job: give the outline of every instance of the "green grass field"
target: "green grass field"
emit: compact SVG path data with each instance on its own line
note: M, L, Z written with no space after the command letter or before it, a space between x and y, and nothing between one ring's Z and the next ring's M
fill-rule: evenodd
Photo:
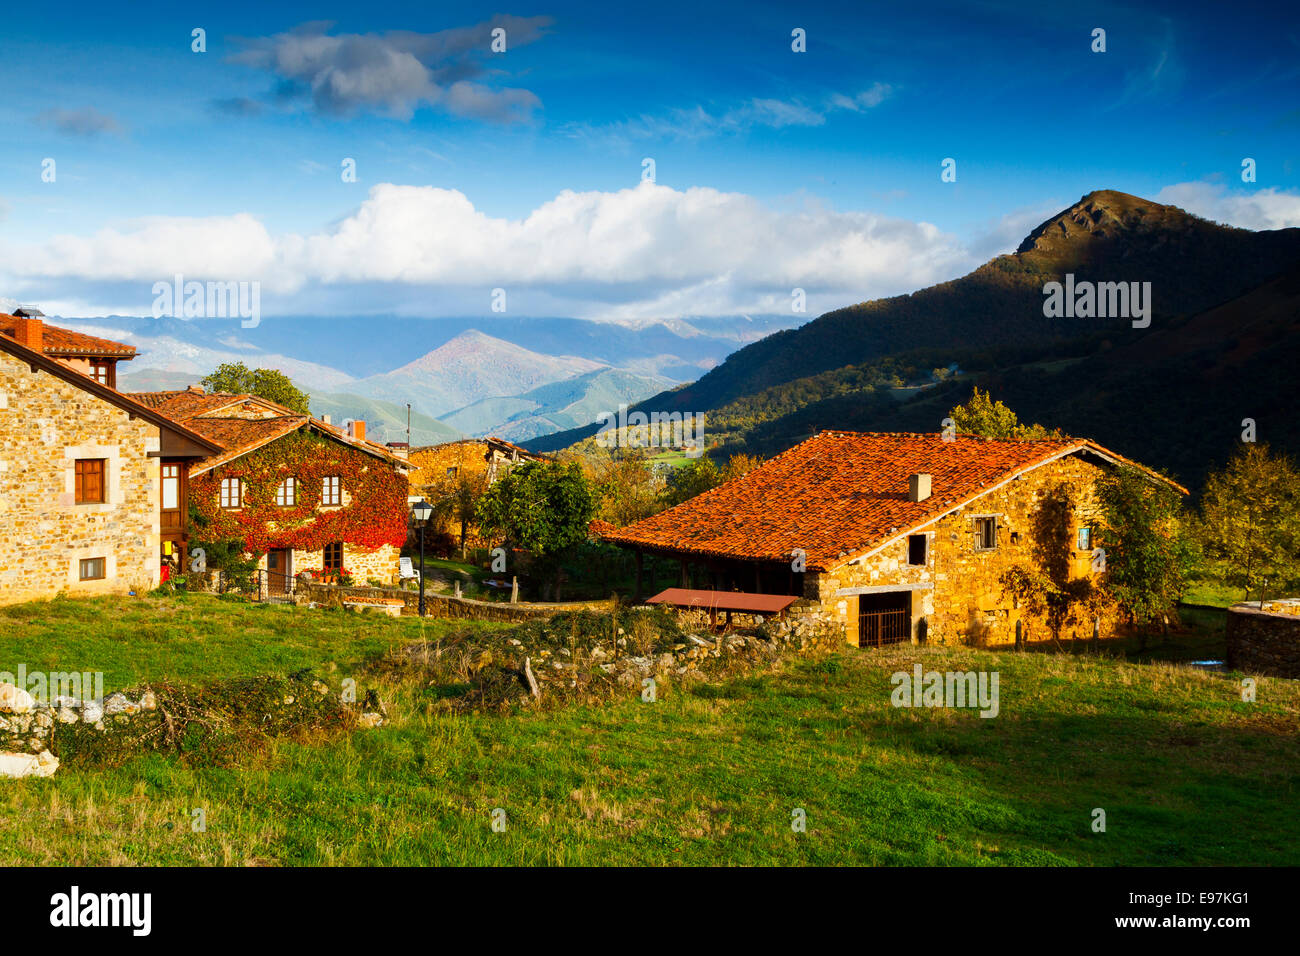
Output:
M1247 865L1300 863L1300 684L1261 678L1256 703L1241 702L1238 678L1166 663L1135 664L1098 655L908 648L883 651L846 650L829 659L793 659L771 672L684 688L661 682L654 704L633 694L614 703L504 716L446 715L434 706L443 689L414 682L379 684L391 715L387 726L346 736L276 740L221 767L189 765L179 757L151 754L111 768L64 766L49 780L0 781L0 864L219 864L231 865L416 864L876 864ZM145 679L206 679L309 667L348 674L386 648L448 632L450 623L247 605L193 596L167 599L64 601L0 609L0 669L105 669L109 690ZM891 707L889 676L918 662L927 670L988 670L1000 673L1000 714L984 720L974 711ZM191 810L205 810L207 832L191 832ZM1090 829L1095 807L1106 811L1106 833ZM790 828L795 809L806 812L806 833ZM505 812L504 833L491 827L496 808Z

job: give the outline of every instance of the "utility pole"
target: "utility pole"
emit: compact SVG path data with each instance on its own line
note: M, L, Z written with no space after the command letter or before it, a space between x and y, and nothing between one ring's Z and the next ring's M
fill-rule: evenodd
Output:
M406 403L407 415L406 437L407 447L407 453L409 457L411 448L410 441L411 408L410 403Z

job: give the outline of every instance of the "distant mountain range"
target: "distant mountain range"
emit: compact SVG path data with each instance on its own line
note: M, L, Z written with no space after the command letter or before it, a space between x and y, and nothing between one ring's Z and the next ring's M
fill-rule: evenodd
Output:
M640 411L705 411L707 440L720 455L740 451L773 455L822 428L937 431L948 409L968 396L973 384L989 388L1024 419L1090 437L1126 455L1169 470L1194 487L1210 466L1225 459L1239 443L1243 418L1255 419L1260 440L1300 453L1297 370L1300 366L1300 229L1255 232L1213 224L1175 208L1115 191L1097 191L1033 229L1014 254L997 257L964 277L912 293L840 309L741 349L694 383L655 395L634 407ZM1044 315L1045 284L1065 281L1067 273L1080 282L1150 282L1153 306L1149 328L1135 328L1130 317L1050 318ZM544 451L564 447L595 434L594 424L529 441L527 447Z
M136 345L140 355L119 369L119 386L125 390L181 388L195 383L221 363L241 361L249 366L280 369L311 396L314 414L366 419L370 435L381 440L406 440L407 404L411 405L411 441L422 444L470 435L498 434L516 441L591 422L598 414L693 379L720 362L737 347L795 323L802 316L734 316L648 322L607 323L565 318L420 319L377 317L351 320L307 318L266 318L256 327L244 330L238 321L113 316L105 318L50 318L58 324ZM473 326L474 322L501 335L490 335Z

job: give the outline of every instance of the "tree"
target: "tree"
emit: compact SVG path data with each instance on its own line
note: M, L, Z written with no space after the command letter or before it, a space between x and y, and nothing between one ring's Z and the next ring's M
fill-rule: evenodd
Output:
M721 481L726 482L743 476L762 464L762 459L756 455L742 454L736 454L731 457L721 471Z
M298 389L284 373L274 369L250 369L241 362L220 364L213 372L201 380L202 386L210 393L252 394L284 406L300 414L309 415L309 395Z
M599 496L597 516L618 526L624 526L655 514L665 507L662 497L664 481L655 475L643 454L630 454L623 458L611 459L597 469L593 484Z
M459 524L459 547L461 559L465 559L468 528L475 520L478 505L487 488L487 477L485 472L463 471L457 468L457 476L451 481L442 483L430 491L435 519L440 527L455 522Z
M1289 457L1270 454L1267 445L1244 444L1223 470L1208 476L1201 502L1200 535L1205 556L1223 561L1225 582L1262 596L1266 587L1276 594L1300 586L1300 474Z
M1136 625L1145 626L1172 613L1185 592L1196 554L1188 536L1180 493L1164 482L1156 482L1138 469L1126 466L1103 476L1095 483L1099 511L1095 539L1105 553L1105 586Z
M476 512L477 521L483 529L503 535L508 545L525 549L535 557L541 566L555 574L555 593L558 598L560 562L566 551L587 538L588 526L595 512L595 502L589 485L577 463L526 462L512 470L489 489L480 500Z
M1064 437L1059 430L1050 430L1041 425L1022 425L1013 410L1001 402L992 400L991 395L975 387L969 400L963 405L958 405L950 410L949 415L959 433L1002 439L1034 439Z
M721 472L714 461L706 455L678 467L669 476L665 493L665 500L669 506L674 506L718 486L723 480Z

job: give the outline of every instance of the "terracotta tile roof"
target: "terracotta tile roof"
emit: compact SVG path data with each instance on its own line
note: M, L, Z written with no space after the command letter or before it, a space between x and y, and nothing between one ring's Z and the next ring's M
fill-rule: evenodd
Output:
M138 353L134 346L42 323L42 354L61 357L77 357L82 356L132 358ZM12 315L0 313L0 333L13 338L18 318Z
M788 562L796 548L805 551L808 568L824 571L870 551L963 505L1017 474L1072 453L1087 452L1117 463L1135 464L1087 440L1070 439L1021 441L962 436L945 442L940 434L826 432L786 451L744 475L662 513L602 535L608 542L697 555ZM919 503L908 500L909 475L930 473L933 494Z
M187 390L134 393L138 400L177 420L185 420L196 416L211 415L219 410L252 401L266 406L285 415L293 415L293 411L259 397L246 394L210 393Z
M191 474L197 475L228 462L300 428L308 427L335 440L402 467L407 467L407 461L374 442L349 438L338 429L310 416L297 413L281 405L252 394L210 393L185 390L131 393L132 398L172 420L180 423L221 446L225 451L196 464ZM265 418L247 418L224 416L218 413L251 402L277 413Z

